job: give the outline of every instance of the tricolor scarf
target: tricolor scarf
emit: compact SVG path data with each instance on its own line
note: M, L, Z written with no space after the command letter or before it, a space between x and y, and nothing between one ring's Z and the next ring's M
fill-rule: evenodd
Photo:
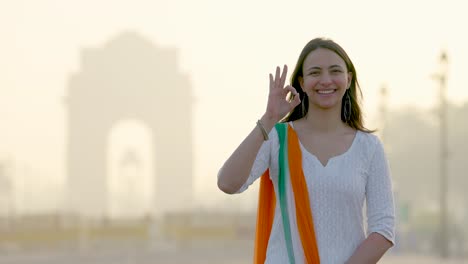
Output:
M319 264L320 262L316 240L308 191L302 168L302 156L297 135L291 126L284 123L278 123L275 127L278 133L280 146L279 155L278 192L286 244L289 259L291 264L295 263L290 231L289 220L286 198L285 176L289 170L290 179L294 196L296 211L297 224L305 258L303 263L312 264ZM274 216L275 212L276 200L273 184L270 179L269 174L269 169L262 176L260 182L259 200L258 204L256 230L254 258L254 264L263 264L266 259L266 253Z

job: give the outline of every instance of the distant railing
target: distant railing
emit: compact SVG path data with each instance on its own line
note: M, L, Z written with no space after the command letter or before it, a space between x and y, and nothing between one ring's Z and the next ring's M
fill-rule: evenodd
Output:
M174 213L166 215L163 219L161 225L161 231L166 240L175 240L184 241L188 240L219 239L227 240L231 239L235 240L242 239L253 239L255 230L255 216L251 214L226 213L208 212L201 213Z
M68 246L84 248L99 242L139 241L145 243L154 240L182 242L205 240L250 240L254 239L255 216L251 214L225 213L219 212L182 212L168 214L157 219L148 218L131 220L91 219L70 215L59 215L55 214L26 216L13 219L0 218L0 248L13 246L18 248L41 247Z
M78 245L84 242L89 243L100 240L126 240L130 239L145 240L149 238L151 221L148 219L143 219L128 221L91 220L72 216L46 215L37 215L35 216L29 216L13 219L0 219L0 247L13 245L21 248L28 247L43 247L61 245Z

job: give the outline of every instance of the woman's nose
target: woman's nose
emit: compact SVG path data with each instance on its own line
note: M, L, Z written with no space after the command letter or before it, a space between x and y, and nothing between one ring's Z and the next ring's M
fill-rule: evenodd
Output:
M321 75L320 82L321 84L326 86L331 84L332 83L332 79L330 75L327 73L325 73Z

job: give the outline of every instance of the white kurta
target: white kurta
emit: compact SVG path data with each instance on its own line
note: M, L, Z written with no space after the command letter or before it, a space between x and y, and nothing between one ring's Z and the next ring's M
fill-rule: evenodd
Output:
M370 233L376 232L384 236L394 244L395 224L394 205L391 180L387 161L381 141L373 134L358 131L351 146L345 153L331 158L325 166L301 144L303 170L308 189L312 211L321 264L343 264ZM274 184L275 193L278 194L278 160L279 144L277 130L273 128L269 135L270 139L263 144L257 156L249 177L245 184L237 192L243 192L269 168L271 178ZM276 210L265 263L289 263L285 242L281 214L277 194ZM290 181L286 178L286 186L292 241L296 263L302 263L304 258L302 246L298 232L295 211L294 198ZM363 218L367 214L367 225Z

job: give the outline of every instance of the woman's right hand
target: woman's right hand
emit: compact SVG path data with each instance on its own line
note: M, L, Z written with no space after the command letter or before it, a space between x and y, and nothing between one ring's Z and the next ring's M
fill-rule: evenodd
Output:
M290 85L284 86L287 74L287 65L284 65L283 71L281 74L279 65L276 69L275 78L271 73L269 74L270 80L269 95L265 117L269 119L274 121L275 123L279 121L295 108L295 107L301 103L298 93L295 88ZM287 97L289 91L291 95L288 99Z
M284 86L287 73L287 67L285 64L282 75L279 67L277 67L275 77L270 73L270 88L267 109L265 115L261 117L261 122L258 123L261 127L256 126L235 150L220 169L218 173L218 185L219 189L226 193L232 194L237 192L248 179L259 151L265 139L261 129L268 133L273 129L274 125L284 117L287 113L291 111L300 103L300 99L296 90L291 85ZM287 98L289 91L293 97L292 99Z

